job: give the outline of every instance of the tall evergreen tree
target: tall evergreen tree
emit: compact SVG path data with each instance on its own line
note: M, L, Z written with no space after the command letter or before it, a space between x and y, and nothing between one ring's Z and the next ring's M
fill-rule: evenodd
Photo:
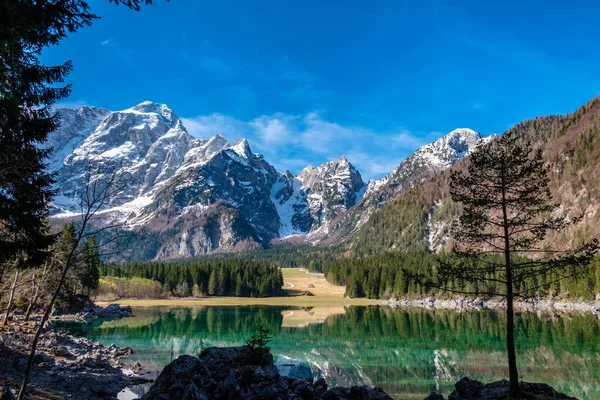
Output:
M554 251L539 245L548 231L562 230L577 221L554 215L557 206L552 200L541 150L533 151L530 143L523 141L513 133L509 132L484 145L470 156L468 171L453 171L451 178L451 194L453 200L462 204L463 212L454 230L454 236L459 244L454 250L454 255L463 262L441 262L438 278L447 289L453 279L458 278L472 285L469 294L501 295L506 298L506 312L507 322L506 339L511 395L516 396L519 392L519 384L515 350L513 301L516 296L531 296L551 282L579 275L588 269L590 261L598 249L597 239L567 251ZM543 284L538 283L541 276L548 278Z
M77 272L77 275L83 292L89 295L91 291L98 289L100 274L100 270L102 263L98 243L96 236L90 236L86 241L82 259L81 266Z
M211 270L208 283L208 294L211 295L218 295L219 286L218 281L217 274L215 270Z
M38 60L44 47L58 44L68 33L90 24L94 17L88 10L87 4L82 1L54 1L0 0L0 236L0 263L17 258L24 258L29 265L39 265L47 257L52 238L45 220L48 212L47 205L53 194L52 188L53 176L46 171L45 164L49 151L41 147L48 135L58 127L60 117L50 108L55 102L68 96L70 85L60 85L72 68L71 61L57 66L45 66Z

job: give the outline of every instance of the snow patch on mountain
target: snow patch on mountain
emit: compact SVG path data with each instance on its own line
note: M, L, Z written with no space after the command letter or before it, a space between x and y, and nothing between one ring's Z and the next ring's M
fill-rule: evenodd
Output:
M396 195L399 191L440 170L448 167L473 149L480 136L470 129L457 129L435 142L419 149L386 177L365 183L356 168L343 156L315 167L309 165L296 176L288 172L281 174L260 155L253 153L247 140L241 139L232 145L220 134L207 139L197 139L189 135L180 119L165 105L147 101L116 113L88 106L75 110L60 110L63 121L60 128L49 137L48 145L55 149L49 165L57 174L56 188L60 191L54 200L52 214L59 217L72 216L80 212L79 196L89 177L101 186L115 176L121 187L101 212L106 220L122 222L130 230L148 229L153 232L168 232L176 238L163 238L166 242L157 250L156 257L200 254L217 249L234 249L240 240L265 244L274 239L302 234L309 243L316 244L337 229L348 215L358 215L353 220L355 228L363 223L378 206Z
M270 193L271 200L275 206L280 220L279 236L282 238L297 234L306 233L301 227L294 223L294 218L298 216L302 212L306 213L308 206L306 202L306 196L302 189L302 184L300 180L292 176L280 176L273 186Z

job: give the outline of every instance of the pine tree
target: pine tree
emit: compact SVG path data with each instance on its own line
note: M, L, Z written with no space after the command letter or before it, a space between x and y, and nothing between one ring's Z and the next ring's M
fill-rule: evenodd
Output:
M58 66L44 66L39 59L43 48L60 42L68 33L90 24L94 16L88 12L87 5L81 1L47 1L5 0L0 3L0 106L0 265L11 259L20 258L25 260L28 265L35 266L41 265L48 255L48 250L53 238L45 221L48 214L47 206L52 197L53 176L46 171L45 163L50 151L40 146L59 125L59 117L51 108L56 101L67 97L70 91L70 85L60 85L72 68L71 61Z
M215 271L211 269L208 285L208 295L218 295L218 287L219 289L217 275Z
M47 293L51 293L57 286L60 279L61 272L68 260L70 256L72 249L76 244L77 236L76 228L74 223L66 223L63 227L56 240L53 250L53 264L55 267L49 275L47 282L45 284ZM78 283L74 276L69 276L69 279L65 279L60 296L66 297L75 292L75 287ZM71 263L71 270L79 270L80 266L80 255L76 253L71 256L70 265Z
M548 281L576 277L589 268L589 263L599 247L596 240L567 251L556 252L540 246L547 232L565 229L576 221L552 216L557 206L552 200L541 150L533 152L530 143L521 141L514 133L508 132L483 146L471 155L467 171L454 171L451 175L451 193L453 201L463 203L463 213L454 229L454 236L460 245L454 249L455 257L464 262L441 262L439 272L441 282L448 282L455 278L461 279L474 288L467 294L501 295L505 297L507 322L506 340L511 394L515 397L519 392L519 384L515 350L514 327L514 297L519 296L530 296L548 285ZM551 277L541 286L538 278L544 275Z
M98 289L100 275L99 271L102 264L97 240L96 236L90 236L86 241L80 269L77 273L83 291L88 294L92 291Z

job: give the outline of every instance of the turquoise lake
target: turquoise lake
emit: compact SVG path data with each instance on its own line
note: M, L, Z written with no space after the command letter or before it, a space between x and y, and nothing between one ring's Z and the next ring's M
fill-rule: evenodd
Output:
M71 333L87 337L105 344L131 347L135 352L126 362L139 361L154 372L147 375L154 376L162 367L181 354L198 354L204 347L240 345L263 325L272 333L271 349L279 364L297 364L311 369L314 376L323 375L330 385L355 385L364 384L380 386L395 399L423 399L432 391L440 391L447 397L455 382L465 375L487 382L506 377L504 338L505 321L502 315L491 311L465 312L414 310L397 310L376 306L346 308L345 313L327 316L322 323L311 323L304 326L291 326L285 319L297 312L310 314L310 310L271 306L211 307L194 308L168 307L134 308L135 317L114 321L98 321L91 325L68 327ZM520 313L517 317L516 333L518 360L521 380L548 383L558 390L581 399L600 399L600 322L596 315Z

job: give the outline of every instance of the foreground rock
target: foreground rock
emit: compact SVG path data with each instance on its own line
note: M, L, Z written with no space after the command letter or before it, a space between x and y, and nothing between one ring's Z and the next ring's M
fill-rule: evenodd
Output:
M257 357L250 347L243 347L209 348L198 357L190 356L181 356L165 367L148 393L141 400L167 400L196 399L209 400L213 399L274 400L351 400L392 400L382 389L363 386L345 388L339 387L328 389L325 379L303 379L281 376L270 355L262 362L256 362Z
M521 397L515 398L509 396L509 382L505 380L498 381L486 384L465 377L455 384L455 389L448 398L448 400L494 400L525 399L548 400L560 399L573 400L577 399L558 392L548 385L541 383L534 383L520 382ZM433 393L424 400L444 400L444 397L439 394Z
M76 338L72 336L49 331L42 335L39 342L29 392L32 397L45 398L94 399L114 399L123 388L147 382L147 381L123 370L123 365L118 358L132 354L131 348L120 348L113 345L107 347L85 338ZM0 334L0 385L15 390L19 387L26 364L33 331L27 327L11 326L7 332Z

